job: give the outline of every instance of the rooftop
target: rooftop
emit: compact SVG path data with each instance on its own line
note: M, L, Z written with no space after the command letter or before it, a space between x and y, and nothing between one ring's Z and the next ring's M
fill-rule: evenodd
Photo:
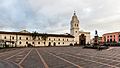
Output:
M68 37L73 38L75 37L69 34L51 34L43 33L39 33L38 32L39 36L47 35L49 37ZM19 35L32 35L34 33L26 32L10 32L0 31L0 34L6 34Z

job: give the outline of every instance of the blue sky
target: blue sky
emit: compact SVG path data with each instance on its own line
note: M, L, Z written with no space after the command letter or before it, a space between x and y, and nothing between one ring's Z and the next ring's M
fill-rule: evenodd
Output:
M113 32L120 31L120 0L0 0L0 30L5 31L20 31L25 29L31 32L34 31L36 31L42 33L61 33L61 34L65 33L69 33L70 28L70 24L71 16L73 15L73 11L75 10L80 21L80 30L84 31L88 31L92 33L91 34L93 37L95 30L98 30L99 35L101 35L108 32Z

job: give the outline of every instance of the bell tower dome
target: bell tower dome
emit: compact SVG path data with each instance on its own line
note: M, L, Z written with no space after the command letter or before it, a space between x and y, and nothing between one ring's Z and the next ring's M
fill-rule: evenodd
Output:
M71 24L70 33L72 35L76 38L73 40L77 43L79 43L79 21L76 15L76 14L75 10L74 13L72 17L72 19L70 23Z

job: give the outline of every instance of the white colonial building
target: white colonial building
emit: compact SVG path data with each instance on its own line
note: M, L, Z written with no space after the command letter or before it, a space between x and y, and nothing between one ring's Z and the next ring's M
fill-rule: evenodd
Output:
M74 13L73 17L72 15L71 25L70 34L52 34L36 33L37 32L32 33L28 32L29 31L24 30L20 32L8 32L0 31L0 45L9 45L10 47L13 46L19 47L32 45L33 46L62 46L77 45L84 45L88 43L90 43L90 32L83 32L79 31L80 27L79 29L79 21L76 15L76 13Z

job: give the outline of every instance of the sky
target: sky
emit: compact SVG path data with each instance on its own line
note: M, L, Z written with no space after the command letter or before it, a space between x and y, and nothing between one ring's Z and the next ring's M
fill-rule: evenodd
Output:
M70 25L71 17L73 16L73 12L76 11L76 15L77 15L80 22L80 31L86 31L90 32L92 37L94 36L96 30L98 31L98 35L100 35L100 36L105 33L111 32L115 32L120 31L120 0L0 0L0 31L16 31L27 30L31 32L36 31L40 33L55 33L59 34L70 33Z

